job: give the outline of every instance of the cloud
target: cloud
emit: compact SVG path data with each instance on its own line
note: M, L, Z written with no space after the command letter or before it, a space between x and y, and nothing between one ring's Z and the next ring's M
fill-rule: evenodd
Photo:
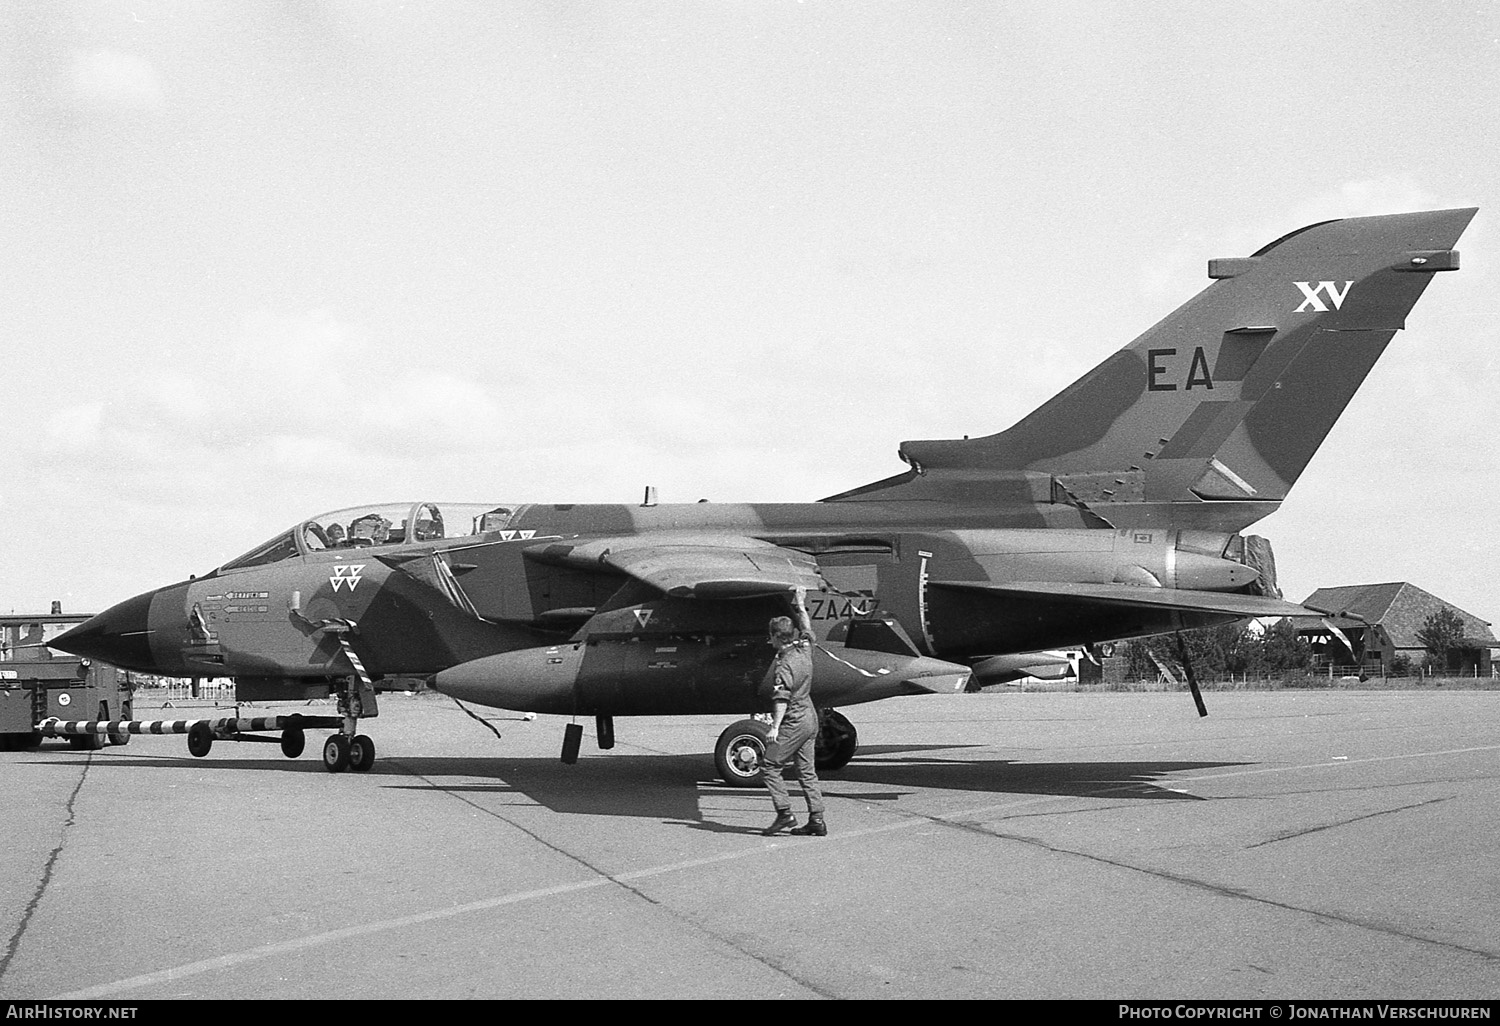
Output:
M400 492L440 477L449 462L502 449L550 400L522 381L489 386L440 366L423 367L420 349L372 343L366 332L328 310L318 309L291 314L253 313L219 340L204 345L193 361L140 372L116 382L110 401L69 405L41 418L47 445L20 458L37 479L61 487L73 480L101 481L118 498L149 503L169 492L202 505L252 493L272 505L323 492L397 487Z
M96 449L100 444L103 435L104 403L94 403L67 407L58 411L48 418L46 431L49 442L60 450L75 452Z
M149 61L134 55L112 50L74 51L65 69L62 85L62 98L66 106L91 111L121 111L153 109L162 106L164 94L160 75Z
M473 435L495 437L504 427L497 404L481 386L446 373L429 371L416 373L400 381L399 396L379 413L379 422L389 430L416 436L417 440L462 445Z
M143 378L140 382L142 400L150 405L157 414L170 421L189 424L203 419L210 415L214 407L214 399L201 383L189 375L177 370L167 370L153 377Z
M331 468L349 465L358 458L358 451L342 439L313 435L275 434L255 440L251 447L249 464L267 472L325 474Z
M1385 176L1380 178L1349 181L1297 204L1287 216L1287 222L1297 227L1331 219L1408 212L1440 208L1446 205L1431 193L1405 176ZM1283 234L1289 229L1283 227L1278 230ZM1273 234L1266 241L1280 236Z
M1182 240L1172 247L1152 254L1139 268L1138 281L1140 289L1145 298L1153 302L1182 301L1203 286L1208 247L1202 234L1195 232L1190 239Z

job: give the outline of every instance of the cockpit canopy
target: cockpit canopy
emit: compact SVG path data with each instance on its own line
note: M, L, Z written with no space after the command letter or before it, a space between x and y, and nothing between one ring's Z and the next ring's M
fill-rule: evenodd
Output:
M222 566L221 571L269 564L315 552L333 549L352 549L481 536L506 529L522 507L515 505L499 504L418 502L353 507L319 515L304 522Z

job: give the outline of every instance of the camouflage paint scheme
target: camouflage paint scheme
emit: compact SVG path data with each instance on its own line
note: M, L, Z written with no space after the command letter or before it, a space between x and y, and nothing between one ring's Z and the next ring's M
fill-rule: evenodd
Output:
M963 689L975 667L1017 665L1000 657L1265 616L1313 613L1279 598L1268 544L1238 532L1276 509L1435 273L1458 268L1455 244L1474 208L1334 220L1293 232L1249 257L1210 261L1212 285L1011 428L982 438L903 442L904 473L817 502L797 504L499 505L464 522L447 503L404 504L384 520L393 533L362 537L358 509L319 518L204 576L128 599L58 639L56 646L137 670L180 676L231 676L263 698L344 683L355 673L351 649L371 677L417 676L458 697L516 710L602 716L674 713L743 713L765 707L760 687L771 657L763 629L801 587L820 644L815 693L820 706L848 705L897 695Z

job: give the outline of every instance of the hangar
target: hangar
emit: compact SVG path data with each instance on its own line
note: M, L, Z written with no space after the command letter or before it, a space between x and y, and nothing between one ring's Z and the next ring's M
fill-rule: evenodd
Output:
M1300 636L1311 642L1318 667L1349 666L1371 676L1401 675L1405 667L1418 668L1428 661L1428 651L1418 635L1430 616L1446 608L1463 622L1463 637L1451 653L1448 668L1435 670L1441 675L1492 676L1494 667L1492 649L1500 646L1490 628L1490 623L1408 582L1321 587L1304 601L1314 608L1339 610L1342 615L1325 619L1293 618ZM1327 627L1330 623L1346 637L1353 650L1353 656Z

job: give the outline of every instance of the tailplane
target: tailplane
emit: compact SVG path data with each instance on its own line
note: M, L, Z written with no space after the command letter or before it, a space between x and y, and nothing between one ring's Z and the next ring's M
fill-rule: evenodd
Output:
M833 497L827 501L926 499L1051 502L1073 506L1091 519L1120 528L1146 524L1236 531L1273 511L1290 489L1435 273L1459 267L1455 243L1477 210L1467 208L1333 220L1309 226L1273 242L1250 257L1210 260L1213 284L1008 430L974 439L907 441L900 448L910 472Z

